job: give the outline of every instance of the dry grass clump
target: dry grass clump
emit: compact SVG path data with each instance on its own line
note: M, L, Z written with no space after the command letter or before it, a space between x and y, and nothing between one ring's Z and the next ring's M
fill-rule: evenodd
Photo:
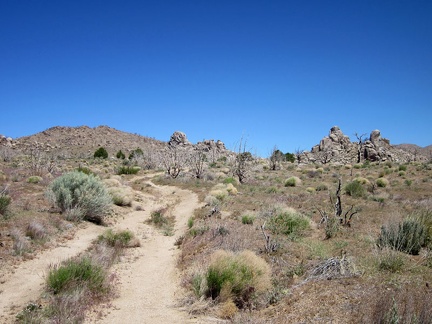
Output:
M370 185L370 181L367 178L361 177L360 176L353 179L355 180L352 181L357 181L359 183L363 185Z
M193 280L192 284L196 294L204 296L221 303L225 303L231 301L239 308L249 307L257 295L263 293L271 287L271 272L270 267L265 260L259 257L251 251L247 250L237 253L230 252L222 250L218 250L212 254L207 269L201 274L196 274ZM235 312L231 304L227 304L224 314L229 313L229 316L233 316Z
M383 187L383 188L388 186L389 184L389 180L385 178L381 177L376 180L376 183L378 187Z
M130 230L124 230L114 231L111 229L109 229L102 234L97 239L99 243L103 242L112 247L122 248L135 247L140 246L140 242L134 235Z
M28 240L24 235L20 229L16 228L15 228L11 230L10 235L13 241L13 250L15 255L21 255L29 251L30 247Z
M34 220L29 223L29 224L26 229L26 236L30 237L33 240L44 240L47 238L48 234L47 229L41 223Z
M134 199L134 194L133 190L129 187L124 186L122 187L112 187L108 188L108 191L112 198L114 204L118 206L132 206L132 203Z
M289 178L285 181L285 187L295 187L301 185L302 182L299 177L293 176Z
M112 198L114 204L118 206L131 206L134 199L134 193L131 187L122 185L118 176L116 177L112 177L103 181L108 188L108 192Z
M226 301L220 305L219 309L218 316L223 319L231 319L238 313L238 309L235 303L231 300L228 300Z
M230 195L235 195L239 194L237 189L233 184L229 182L229 183L220 184L216 184L212 189L210 192L210 195L217 198L218 200L223 201Z

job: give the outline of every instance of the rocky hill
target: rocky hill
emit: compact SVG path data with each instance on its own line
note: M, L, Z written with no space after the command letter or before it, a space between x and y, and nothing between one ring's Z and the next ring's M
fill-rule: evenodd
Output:
M16 139L8 138L0 134L0 146L9 148L18 153L20 152L27 153L34 149L50 154L64 158L79 157L91 157L99 147L104 147L108 152L110 156L114 156L120 150L127 155L134 150L138 148L144 151L156 151L160 150L166 146L175 146L179 145L186 148L193 149L198 148L208 152L212 150L226 151L224 143L220 141L208 140L194 144L190 143L184 133L177 131L172 134L168 142L161 141L151 138L118 130L107 126L100 126L93 128L87 126L73 127L68 127L56 126L30 136L21 137Z
M162 146L164 142L150 138L117 130L107 126L100 126L93 128L87 126L73 127L66 127L56 126L30 136L21 137L14 140L1 136L0 141L3 145L8 146L17 151L27 152L32 149L36 148L42 151L65 157L82 157L91 156L98 147L104 147L112 157L120 150L126 153L131 151L139 147L143 149L148 148L157 148Z
M363 135L358 137L358 141L352 142L348 136L344 134L338 126L335 126L330 129L329 135L321 139L320 143L312 147L311 151L302 152L301 161L305 163L315 162L324 164L329 163L337 163L344 164L359 163L366 160L374 162L377 161L392 161L400 163L415 161L423 161L428 159L428 155L422 150L412 150L412 146L394 146L390 144L390 140L382 137L380 130L373 130L367 139Z

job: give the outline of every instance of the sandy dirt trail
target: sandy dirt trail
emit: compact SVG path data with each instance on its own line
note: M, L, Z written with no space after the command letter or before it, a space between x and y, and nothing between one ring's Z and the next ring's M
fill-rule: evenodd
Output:
M134 212L127 223L122 224L132 230L141 240L141 247L132 249L127 251L126 262L120 262L113 268L120 281L119 288L119 296L106 305L99 305L98 309L89 314L85 323L197 323L197 319L191 318L188 314L177 307L180 281L176 268L176 263L179 251L174 245L175 239L186 231L188 218L193 215L193 211L200 206L196 194L189 191L171 187L156 187L161 194L161 198L156 205L162 204L167 202L176 204L171 214L175 215L176 222L173 236L166 236L160 231L151 226L146 225L143 221L149 217L152 209L148 208L144 211ZM134 221L135 217L141 218L139 222Z
M186 313L175 307L177 300L179 288L179 277L176 271L176 262L179 251L174 245L176 238L186 230L188 218L193 214L194 209L200 206L196 194L189 191L171 187L156 186L148 181L156 193L152 195L137 192L141 197L144 210L130 212L112 227L120 229L130 229L141 241L141 247L128 249L120 262L113 267L119 282L117 297L106 305L98 305L96 310L88 314L86 323L196 323ZM108 228L86 223L83 229L78 229L74 238L63 245L43 252L33 259L23 262L10 274L1 278L0 287L0 323L13 323L16 315L28 303L37 300L43 291L46 275L50 265L55 264L84 252L95 238ZM173 215L177 218L173 236L165 236L158 230L144 222L156 208L174 204Z
M42 291L45 280L45 276L50 265L55 264L74 256L86 250L94 239L106 229L106 228L89 223L86 223L84 229L79 229L73 239L55 248L43 252L31 260L24 261L10 274L1 278L0 289L0 323L12 323L16 314L26 305L39 297Z

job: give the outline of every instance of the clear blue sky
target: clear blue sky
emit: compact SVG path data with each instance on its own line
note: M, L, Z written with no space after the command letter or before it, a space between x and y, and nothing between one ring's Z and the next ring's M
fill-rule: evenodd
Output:
M106 125L120 130L166 140L177 130L185 132L192 143L206 139L221 139L231 149L243 136L252 152L266 157L274 145L284 152L292 152L297 148L309 150L336 124L352 139L355 132L364 133L377 129L394 144L413 143L422 146L432 144L432 1L370 1L366 0L272 1L199 0L135 1L94 1L0 0L0 134L15 138L33 134L54 126Z

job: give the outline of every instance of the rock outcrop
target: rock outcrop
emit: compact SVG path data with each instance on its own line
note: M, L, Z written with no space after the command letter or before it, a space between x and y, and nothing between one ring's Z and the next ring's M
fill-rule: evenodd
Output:
M186 136L186 134L180 131L175 131L171 136L169 141L168 144L168 145L172 146L176 146L180 145L184 146L191 145Z
M197 148L201 149L206 152L209 152L214 150L221 151L225 151L226 149L225 145L222 141L218 140L216 142L213 140L205 140L201 142L198 142L196 145Z
M7 137L3 135L0 134L0 144L5 146L12 147L14 144L14 142L12 138L11 137Z
M417 160L423 158L403 150L391 145L389 140L381 137L381 132L378 130L373 130L367 140L363 141L352 142L348 136L344 135L338 126L335 126L330 129L329 135L324 137L319 144L313 146L310 152L304 152L301 161L305 163L320 163L324 164L329 162L342 164L359 163L366 160L376 162L386 161L388 160L401 163Z

